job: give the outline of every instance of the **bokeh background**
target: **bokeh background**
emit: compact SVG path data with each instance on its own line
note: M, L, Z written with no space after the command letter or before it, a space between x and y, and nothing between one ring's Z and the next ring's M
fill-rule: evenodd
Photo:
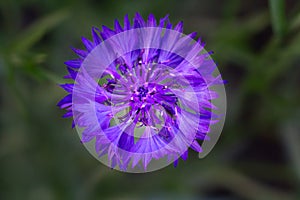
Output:
M0 0L0 7L0 134L0 200L14 200L25 199L36 200L69 199L73 200L104 199L208 199L260 199L265 200L300 199L300 88L300 2L296 0L209 0L193 0L177 1L173 0L151 1L108 0L104 1L88 0ZM66 94L58 86L66 72L63 62L74 57L69 47L83 48L80 39L82 35L90 38L90 27L104 24L112 28L114 18L122 19L127 12L131 19L137 10L145 17L152 12L158 19L169 12L172 23L183 20L185 25L185 33L196 31L207 42L206 49L215 51L214 57L224 78L229 82L226 86L228 102L226 123L219 141L211 153L203 159L199 160L197 154L191 151L187 161L180 161L177 168L170 166L155 172L143 174L127 174L109 169L92 157L81 143L75 130L71 128L71 120L62 119L63 112L55 104Z

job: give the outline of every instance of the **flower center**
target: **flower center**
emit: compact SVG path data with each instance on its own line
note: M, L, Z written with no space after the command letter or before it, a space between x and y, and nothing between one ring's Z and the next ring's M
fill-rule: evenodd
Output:
M142 98L147 96L148 92L148 88L146 88L143 86L142 86L137 89L138 95L136 96L138 96L140 101L142 101Z
M134 133L135 137L141 137L136 131L142 134L145 127L150 127L154 129L157 134L164 128L168 129L176 123L177 115L180 111L178 99L172 91L172 87L177 84L174 80L174 76L171 71L172 69L161 64L155 63L146 63L138 62L130 68L126 65L121 65L118 69L118 74L111 74L111 79L106 79L107 81L103 86L108 93L108 95L112 94L111 101L107 102L108 105L113 106L116 111L114 114L115 123L126 124L135 124L135 128Z

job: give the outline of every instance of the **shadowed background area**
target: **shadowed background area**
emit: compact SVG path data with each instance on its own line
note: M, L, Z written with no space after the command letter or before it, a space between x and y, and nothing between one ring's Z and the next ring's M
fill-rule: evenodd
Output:
M205 1L194 0L178 1L171 0L155 1L127 1L115 0L111 1L49 0L44 1L32 0L11 0L0 2L0 126L0 199L34 199L73 199L215 199L221 200L226 199L300 199L300 103L300 66L300 2L296 0L256 0L250 1L234 0L223 1L219 0ZM131 19L138 10L146 18L152 12L158 19L169 13L171 22L184 21L184 34L196 31L207 43L206 50L214 50L213 59L217 62L223 78L229 82L226 86L228 102L228 111L224 129L216 146L210 154L203 159L198 159L198 155L190 150L188 161L180 161L177 168L170 166L155 172L144 174L127 174L109 169L92 157L81 143L75 130L71 128L71 120L62 119L63 112L55 105L66 93L57 85L64 82L62 78L67 72L63 62L75 57L70 47L84 48L80 41L81 35L90 38L90 27L105 25L112 27L114 18L122 19L127 12Z

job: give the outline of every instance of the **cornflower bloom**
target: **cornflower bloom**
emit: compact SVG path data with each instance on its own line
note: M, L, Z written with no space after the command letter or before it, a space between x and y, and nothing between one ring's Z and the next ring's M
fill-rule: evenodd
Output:
M79 58L65 62L69 74L63 78L74 80L73 82L60 85L69 93L58 103L59 107L68 111L63 117L71 117L80 135L81 140L95 157L110 167L123 171L132 172L145 172L161 168L173 162L176 167L179 157L186 161L189 148L201 153L203 141L210 141L209 136L211 125L220 121L220 115L214 112L218 107L212 103L214 99L221 98L219 93L210 87L219 85L223 88L224 82L219 74L213 73L218 69L210 56L213 53L204 51L204 44L199 38L196 42L196 32L184 36L182 21L173 27L167 16L157 21L151 13L145 21L138 12L134 17L132 25L127 14L124 19L124 26L120 25L119 21L115 19L114 30L102 25L102 31L96 27L92 27L92 40L81 37L86 50L72 48Z

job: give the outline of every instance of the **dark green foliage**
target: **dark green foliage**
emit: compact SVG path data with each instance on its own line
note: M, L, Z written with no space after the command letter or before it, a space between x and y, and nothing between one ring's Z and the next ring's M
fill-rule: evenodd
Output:
M196 0L178 1L171 0L155 1L123 1L119 0L107 1L52 0L42 1L36 0L22 1L0 1L0 92L0 199L73 199L214 199L300 199L300 124L300 89L300 5L298 0L241 1L243 0L213 1ZM60 117L63 113L55 105L65 94L58 86L66 72L63 62L73 57L69 47L83 48L80 43L80 36L90 37L90 27L104 24L112 28L114 18L122 18L127 12L131 18L137 10L145 17L151 12L160 18L169 12L172 23L183 20L185 24L185 34L196 30L207 43L206 50L215 50L213 57L217 62L224 79L229 82L226 86L228 102L228 111L225 126L217 146L206 158L199 160L197 155L191 151L186 162L180 161L177 168L171 166L155 172L146 174L126 174L111 170L101 164L90 155L80 143L76 131L71 129L71 122Z

